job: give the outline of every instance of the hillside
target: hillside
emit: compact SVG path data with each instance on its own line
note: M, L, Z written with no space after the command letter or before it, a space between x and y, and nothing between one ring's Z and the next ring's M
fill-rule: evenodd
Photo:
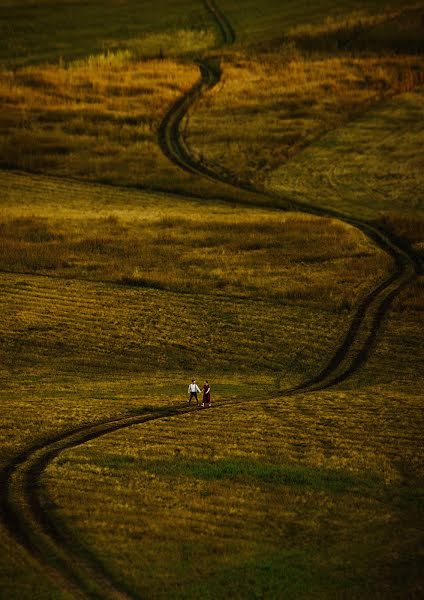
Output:
M89 598L294 598L420 598L423 593L422 561L423 421L423 147L423 2L299 2L211 0L174 0L130 2L0 0L0 132L0 376L1 380L0 519L0 597L13 600ZM193 377L212 383L212 407L206 410L187 404L187 386Z

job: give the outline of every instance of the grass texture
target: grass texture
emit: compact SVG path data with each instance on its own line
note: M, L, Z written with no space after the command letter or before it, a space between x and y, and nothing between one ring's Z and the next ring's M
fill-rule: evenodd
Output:
M420 258L423 250L422 163L422 2L302 1L218 2L238 33L234 48L218 50L219 38L203 2L166 0L161 11L151 2L94 1L0 0L0 190L0 330L1 466L37 442L74 427L124 415L164 414L163 418L115 432L59 454L43 472L40 489L44 508L82 556L91 555L131 596L147 598L309 598L388 599L422 597L422 494L423 284L421 275L392 304L365 365L336 388L284 397L277 393L312 377L327 364L347 330L359 300L394 268L391 260L357 230L337 220L278 210L286 198L341 211L386 227ZM200 77L193 58L206 52L222 65L222 81L195 104L182 126L189 149L197 159L274 192L265 209L247 205L241 193L182 172L159 153L157 129L168 108ZM1 526L0 596L12 600L70 600L73 591L48 577L42 565ZM213 408L170 417L165 410L186 405L187 382L194 377L211 381Z

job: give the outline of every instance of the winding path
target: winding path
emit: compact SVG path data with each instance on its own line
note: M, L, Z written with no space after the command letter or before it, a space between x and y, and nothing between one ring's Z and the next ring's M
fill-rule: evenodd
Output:
M0 487L2 491L0 506L1 518L11 535L42 563L46 572L57 584L76 598L121 599L133 597L107 574L102 564L83 547L78 547L62 533L49 514L42 491L40 479L47 465L64 450L77 446L111 432L159 419L179 416L191 412L191 407L146 412L137 416L125 416L81 426L40 441L12 459L0 473ZM415 277L418 267L416 260L391 237L370 224L337 212L299 203L287 202L282 208L338 219L360 230L393 259L395 267L393 273L377 285L362 299L339 346L328 364L315 376L294 388L279 392L282 396L328 388L344 380L358 368L367 358L385 313L396 294ZM173 105L163 119L159 132L159 144L166 156L184 170L226 184L231 189L250 194L251 204L269 205L277 199L280 206L284 199L265 190L261 190L216 171L212 166L196 161L191 155L180 132L182 120L198 97L220 81L221 71L214 60L199 60L200 80ZM235 42L235 33L228 20L213 0L205 0L205 4L219 29L223 46ZM214 408L219 410L238 403L232 400L224 406Z
M197 161L190 153L181 132L181 124L189 109L202 94L220 81L220 68L213 62L205 59L198 62L200 70L200 79L169 110L162 122L159 132L159 143L164 154L178 166L186 171L221 183L238 192L242 191L252 206L271 206L275 209L279 207L283 210L293 210L313 215L336 219L354 227L362 232L393 259L395 267L393 273L374 287L362 300L357 308L342 342L329 363L316 376L294 388L279 392L283 395L297 391L311 391L328 387L344 380L365 362L376 336L383 317L393 299L416 275L419 270L419 264L414 256L406 251L389 234L366 222L340 212L286 199L280 195L255 187L249 183L239 181L203 162ZM228 21L217 8L214 0L205 0L206 5L217 22L222 38L222 44L227 45L235 42L235 35Z

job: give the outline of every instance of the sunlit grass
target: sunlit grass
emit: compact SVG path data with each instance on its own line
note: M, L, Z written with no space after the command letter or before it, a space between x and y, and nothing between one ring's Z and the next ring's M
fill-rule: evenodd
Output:
M167 160L162 157L156 142L156 130L166 108L198 78L197 66L178 64L169 60L135 61L128 50L116 53L91 57L67 66L28 67L17 72L5 71L1 74L0 91L5 109L0 120L3 133L0 145L0 162L3 166L20 168L25 170L52 172L56 174L121 183L148 183L159 177L161 168L169 176Z
M215 372L234 372L233 365L241 372L268 373L275 390L307 376L326 360L341 333L340 324L351 315L359 299L391 269L390 261L359 232L333 220L282 212L238 207L236 220L233 206L212 204L97 186L63 183L56 188L55 180L4 173L4 188L9 190L2 207L3 219L0 224L1 268L9 272L4 290L3 331L6 337L4 366L20 365L23 369L52 368L67 372L77 369L136 370L148 374L151 370L194 371L196 367ZM193 351L193 336L202 351ZM78 317L73 310L74 304L82 306ZM317 350L322 339L327 350Z
M208 162L233 173L242 179L262 183L269 177L270 171L283 164L328 131L341 126L361 114L386 96L408 90L416 79L414 73L423 69L424 63L417 57L390 57L320 56L303 58L293 46L284 46L281 53L265 54L260 61L237 55L224 64L224 77L219 89L206 96L189 118L188 139L199 160Z
M357 231L329 219L321 219L289 213L284 215L273 212L240 210L235 223L232 210L205 209L192 215L158 218L154 209L149 213L145 210L141 219L128 218L126 211L116 207L112 214L103 218L88 215L62 219L55 217L17 216L18 211L5 209L5 219L0 222L0 268L9 272L36 273L89 280L112 282L140 288L152 288L194 294L221 295L316 304L330 311L343 312L352 309L366 290L390 268L390 261Z
M150 2L108 2L100 8L90 0L60 3L2 0L0 96L0 163L7 168L56 174L56 178L6 172L0 173L0 297L1 465L34 443L74 427L122 415L162 414L170 407L186 406L188 380L208 378L212 385L213 408L126 429L60 454L48 467L41 485L45 506L77 549L89 549L129 592L148 598L382 598L421 597L419 494L422 486L422 278L406 289L387 312L367 364L335 390L279 397L278 393L315 375L327 364L344 336L358 302L394 265L357 230L335 220L239 206L244 197L233 189L225 191L232 204L217 201L224 187L181 173L161 155L156 142L158 124L169 107L200 75L192 57L217 45L217 31L202 3L180 0L165 3L163 11ZM184 128L196 157L294 199L375 220L409 242L417 254L422 248L421 91L385 103L388 97L410 89L422 78L422 56L404 54L416 51L420 19L395 15L411 6L384 0L335 2L279 1L219 0L237 30L236 48L222 53L223 82L195 105ZM6 598L70 600L68 592L57 589L33 559L1 529L1 592ZM186 191L199 196L197 200L119 187L70 182L62 176L126 185Z
M199 78L196 66L169 58L203 52L216 44L213 24L203 6L195 18L195 28L177 28L173 20L140 37L131 36L117 47L90 54L72 62L7 69L0 71L0 93L4 106L1 117L0 165L8 167L118 184L140 185L172 190L185 190L210 196L213 192L211 185L179 171L162 156L157 145L157 129L162 117L178 96ZM317 21L308 29L300 17L304 10L289 3L281 14L287 16L286 35L274 38L274 30L267 31L272 43L226 53L221 85L198 103L186 126L190 144L196 157L218 165L244 179L264 183L272 170L329 130L362 113L381 98L410 89L421 77L423 66L420 56L392 55L398 41L395 34L392 49L377 44L375 54L347 53L341 48L313 49L305 53L299 34L340 40L350 30L358 42L356 24L363 14L363 26L393 20L400 11L399 7L383 14L374 11L379 5L366 9L354 3L323 22ZM257 13L247 5L245 19L257 18ZM314 17L322 16L323 5L319 7ZM406 31L416 25L407 22ZM262 10L267 14L272 2Z
M424 102L423 88L418 88L413 92L403 95L374 109L368 114L318 141L282 168L277 169L270 178L270 187L301 201L311 201L315 203L372 219L377 219L398 235L410 240L417 250L422 246L424 205L419 191L423 185L423 162L424 130L420 117Z

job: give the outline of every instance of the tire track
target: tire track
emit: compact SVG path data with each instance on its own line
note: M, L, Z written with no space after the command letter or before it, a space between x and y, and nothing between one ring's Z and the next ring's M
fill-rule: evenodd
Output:
M41 563L45 572L51 580L76 598L98 600L127 600L138 597L127 590L108 573L101 561L82 545L77 543L62 532L59 525L49 513L48 503L43 493L41 478L45 469L61 452L78 446L107 434L133 426L187 414L200 409L185 406L181 408L172 408L149 410L143 415L119 417L78 427L41 440L12 459L0 472L0 514L2 523L13 538ZM209 410L220 410L244 404L244 400L230 400L224 405L213 406Z
M52 580L78 598L121 600L132 597L108 576L104 576L104 566L84 548L76 546L74 542L62 533L46 509L45 500L42 493L40 479L47 465L62 452L117 430L152 421L188 413L193 409L185 407L181 409L160 409L137 416L128 416L85 425L59 434L40 441L17 456L0 472L0 487L3 491L0 500L0 510L3 523L15 540L39 560Z
M282 395L299 391L312 391L326 388L341 382L349 376L365 362L375 340L382 321L393 299L419 272L420 266L415 256L409 253L389 234L366 222L331 209L326 209L309 204L290 201L277 194L255 187L249 183L238 181L229 174L215 170L212 166L198 161L191 155L183 138L180 125L193 104L204 92L213 87L220 81L221 73L219 66L209 60L198 61L201 79L172 106L165 116L158 133L159 144L164 154L176 165L190 173L206 177L215 182L219 182L237 191L247 193L250 205L271 205L274 209L279 207L283 210L294 210L312 215L336 219L350 225L363 233L392 258L395 265L394 272L377 285L362 299L353 316L347 332L329 363L312 379L294 388L280 392ZM224 46L235 42L235 34L229 36L225 33L228 22L213 0L205 0L205 4L214 19L222 37ZM233 202L240 201L234 197Z
M140 416L123 417L85 425L42 440L12 459L0 473L0 484L3 491L0 501L0 510L3 523L16 541L42 563L48 575L76 598L124 599L132 596L107 574L102 564L83 547L76 546L60 529L48 512L40 480L47 465L63 451L83 444L104 435L129 427L160 419L174 417L190 413L193 409L185 407L147 412ZM395 263L395 271L366 295L357 308L347 332L332 358L322 371L308 381L292 389L280 392L281 396L327 388L344 380L366 361L383 319L394 297L415 277L418 267L413 256L409 254L392 238L372 225L342 214L310 205L286 202L282 210L292 209L310 214L338 219L359 229L392 257ZM165 116L159 130L159 144L165 155L181 168L195 175L200 175L225 184L232 189L250 194L250 204L269 205L271 200L285 201L282 197L235 180L228 174L219 173L210 166L196 161L191 155L180 133L181 122L195 102L205 91L215 86L221 79L220 67L208 60L198 61L201 79L174 104ZM222 38L222 45L231 45L235 40L235 34L228 20L213 0L205 0L205 5L214 20ZM230 401L224 406L214 407L214 410L237 405L241 401ZM240 202L240 198L234 198L233 202Z

